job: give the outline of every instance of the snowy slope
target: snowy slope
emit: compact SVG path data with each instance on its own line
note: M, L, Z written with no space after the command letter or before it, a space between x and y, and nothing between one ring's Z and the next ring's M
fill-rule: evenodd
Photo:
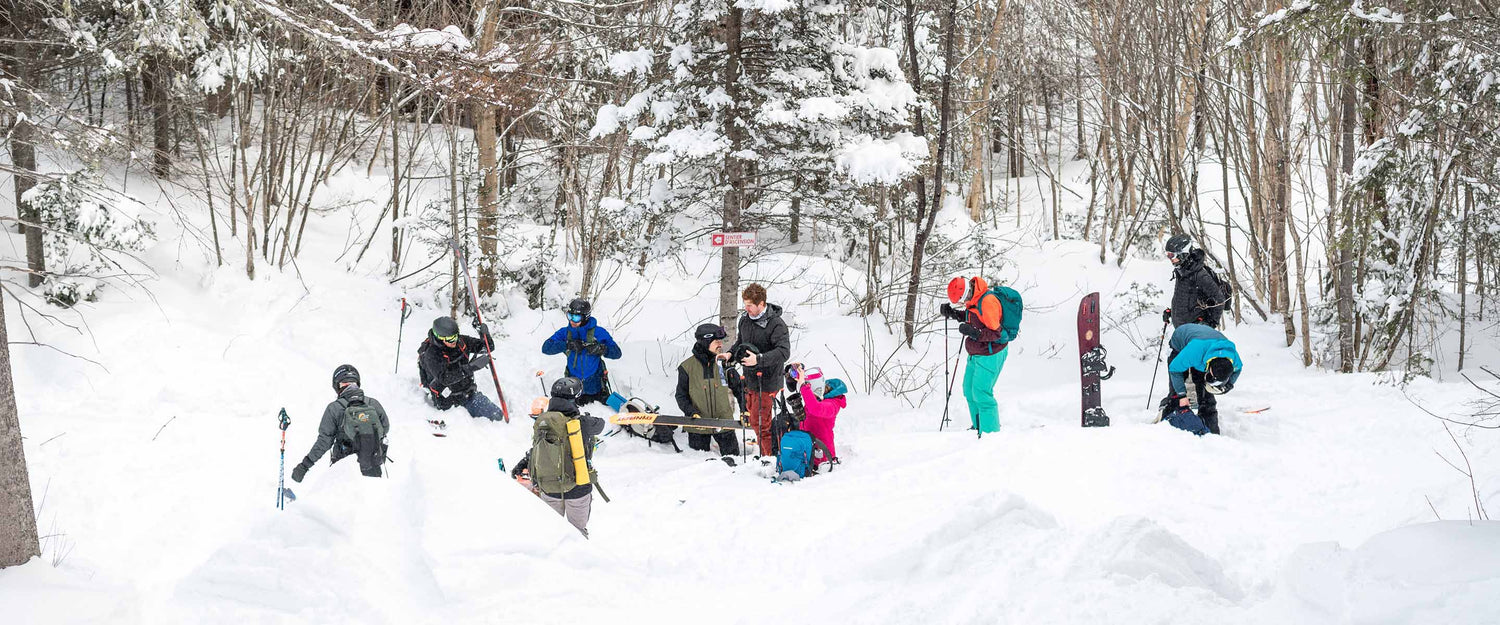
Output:
M562 358L541 356L540 341L563 322L559 311L529 311L518 295L501 302L501 374L517 423L477 422L449 411L449 437L432 438L422 421L434 415L416 390L415 351L439 305L407 292L420 307L406 326L395 374L400 286L388 284L376 260L347 271L338 258L344 218L315 218L297 271L265 271L253 282L167 237L144 257L161 275L144 290L113 290L86 310L82 334L29 317L40 339L97 364L35 346L13 346L22 425L48 558L0 573L0 605L22 623L766 622L792 619L847 623L1500 623L1500 523L1473 523L1470 483L1433 451L1461 462L1442 425L1411 404L1406 395L1440 415L1462 414L1472 387L1418 380L1404 389L1374 375L1335 375L1303 368L1276 325L1246 324L1230 329L1247 365L1243 379L1221 402L1224 436L1199 438L1148 422L1157 316L1132 314L1131 283L1167 284L1165 262L1098 263L1096 247L1078 242L1042 242L1036 225L994 233L1019 242L1000 274L1027 297L1027 318L999 384L1003 430L980 441L965 430L961 395L953 397L955 425L939 433L943 349L940 329L894 359L910 379L900 395L870 392L867 377L899 344L881 319L846 316L854 301L829 283L861 284L861 272L826 257L816 243L764 253L744 276L771 281L771 299L792 312L795 357L851 382L851 400L837 427L843 467L797 485L772 485L758 467L730 468L698 452L675 454L623 436L609 437L596 461L613 503L596 500L588 542L496 468L519 459L530 440L523 408L538 391L535 370L558 374ZM674 367L688 352L687 330L713 314L715 256L690 249L680 270L668 264L614 285L595 308L627 353L610 366L617 384L670 406ZM393 417L389 479L360 479L352 461L315 467L286 511L274 509L279 407L291 413L287 460L294 465L312 444L334 366L352 362ZM1079 297L1095 289L1104 293L1105 343L1119 372L1103 386L1111 428L1079 429L1074 315ZM1456 427L1486 506L1500 493L1500 437ZM6 299L13 338L24 332L19 303ZM644 293L641 310L622 321L613 312ZM943 228L967 229L950 210Z

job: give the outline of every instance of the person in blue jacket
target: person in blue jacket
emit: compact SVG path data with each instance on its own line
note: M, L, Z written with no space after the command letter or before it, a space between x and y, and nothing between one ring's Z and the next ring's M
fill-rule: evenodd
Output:
M566 354L566 375L578 378L583 381L583 393L574 402L580 406L595 402L604 403L610 393L607 367L602 359L619 359L623 352L606 330L598 325L597 320L591 316L591 305L589 301L579 298L571 301L565 309L569 324L557 331L543 343L542 350L545 355Z
M1179 327L1174 331L1169 343L1171 350L1168 368L1168 377L1172 394L1162 402L1163 416L1186 409L1194 411L1212 434L1220 434L1215 396L1231 391L1242 370L1242 363L1234 345L1220 332L1206 325L1190 323Z

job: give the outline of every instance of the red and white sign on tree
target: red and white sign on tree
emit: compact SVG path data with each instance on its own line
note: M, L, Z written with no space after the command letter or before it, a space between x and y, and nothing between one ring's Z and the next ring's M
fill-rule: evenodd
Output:
M746 247L755 245L756 241L756 232L752 231L748 232L728 232L714 233L711 237L711 244L715 247Z

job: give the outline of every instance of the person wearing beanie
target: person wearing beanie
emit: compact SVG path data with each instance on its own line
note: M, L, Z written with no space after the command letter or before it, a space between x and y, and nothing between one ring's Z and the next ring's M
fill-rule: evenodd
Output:
M461 406L473 417L481 417L496 421L504 419L501 409L479 391L473 379L474 373L488 366L490 362L489 349L493 349L493 342L487 329L483 323L475 326L480 338L461 335L456 321L452 317L442 316L434 320L432 328L418 351L420 381L426 392L427 400L440 410L447 410L455 406Z
M727 375L721 354L727 333L723 327L715 324L702 324L695 329L692 354L679 364L675 397L679 408L684 416L720 419L736 419L739 414L739 405L735 398L739 384L737 378ZM739 444L732 430L707 428L686 427L690 448L702 451L711 451L711 442L717 441L721 456L728 457L740 454Z
M1210 433L1220 434L1216 396L1233 390L1242 370L1242 363L1234 344L1219 331L1202 324L1183 324L1174 331L1169 343L1170 348L1168 376L1172 394L1160 403L1164 419L1172 413L1188 410L1195 412Z
M332 380L333 389L339 396L326 407L318 429L318 436L311 450L292 471L292 481L300 483L315 463L331 450L330 465L347 456L356 455L362 476L381 477L388 447L385 437L389 429L389 419L381 404L373 398L367 397L360 388L360 374L354 366L345 364L335 369Z

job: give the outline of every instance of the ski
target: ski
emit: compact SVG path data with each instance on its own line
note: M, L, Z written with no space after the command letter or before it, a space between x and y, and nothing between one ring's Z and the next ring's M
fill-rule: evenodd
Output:
M436 437L446 437L446 431L447 425L445 421L441 419L428 419L427 422L430 428L432 435Z
M748 425L739 420L731 419L719 419L695 418L673 415L661 415L653 413L627 412L613 415L609 418L610 424L621 425L632 425L641 424L664 425L710 428L730 428L749 429Z
M1081 383L1081 423L1083 427L1101 427L1109 425L1109 418L1101 405L1100 381L1112 376L1115 370L1104 362L1108 352L1100 345L1099 328L1099 292L1094 292L1085 296L1080 303L1077 318Z
M1268 406L1266 407L1254 410L1249 410L1243 412L1246 414L1260 414L1270 410L1272 408Z

